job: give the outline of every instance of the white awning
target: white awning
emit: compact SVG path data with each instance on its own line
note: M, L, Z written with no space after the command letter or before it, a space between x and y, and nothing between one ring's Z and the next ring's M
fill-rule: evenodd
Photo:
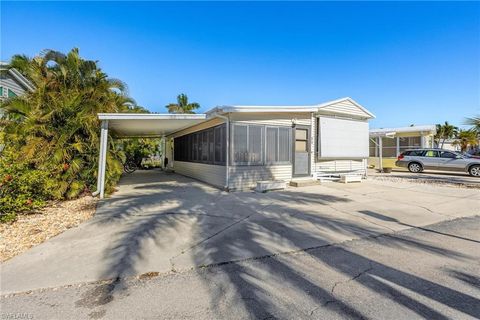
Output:
M136 137L159 137L173 133L205 121L207 118L205 114L156 114L134 113L99 113L98 116L99 120L108 120L108 129L112 132L114 136L119 138Z

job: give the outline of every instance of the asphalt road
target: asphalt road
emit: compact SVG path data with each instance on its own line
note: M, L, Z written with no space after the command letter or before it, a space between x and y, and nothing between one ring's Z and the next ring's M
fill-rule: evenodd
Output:
M414 228L387 235L378 235L334 245L326 245L301 251L204 267L183 272L159 275L155 274L145 274L139 277L41 290L2 297L0 319L250 319L341 319L352 318L383 319L480 319L480 216L467 218L462 218L420 228Z

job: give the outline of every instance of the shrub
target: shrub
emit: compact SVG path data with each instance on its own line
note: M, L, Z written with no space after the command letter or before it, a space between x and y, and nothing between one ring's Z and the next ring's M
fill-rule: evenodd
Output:
M3 154L0 158L0 221L2 222L14 220L17 213L34 210L45 205L47 200L52 199L52 190L54 190L54 184L47 171L41 170L33 169L26 163L13 162L13 158Z

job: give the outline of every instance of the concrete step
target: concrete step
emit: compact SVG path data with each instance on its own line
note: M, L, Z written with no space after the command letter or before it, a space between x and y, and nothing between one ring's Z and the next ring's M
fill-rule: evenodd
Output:
M310 180L291 180L289 184L290 186L295 187L304 187L309 186L316 185L320 184L320 181L312 179L308 179Z

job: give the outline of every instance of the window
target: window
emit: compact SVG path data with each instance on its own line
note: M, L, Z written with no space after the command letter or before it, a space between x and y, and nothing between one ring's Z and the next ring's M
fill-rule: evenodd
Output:
M18 96L12 91L13 90L8 89L8 97L11 98Z
M253 125L243 125L235 124L233 127L233 162L237 164L263 164L263 126Z
M457 157L457 155L451 152L442 151L440 152L440 156L441 158L445 158L456 159Z
M225 125L221 125L216 127L215 127L183 136L174 139L174 160L178 161L195 162L225 165L226 142L225 129Z
M215 164L223 164L225 163L226 155L226 126L219 126L214 128L214 138L215 142L214 161Z
M280 162L290 162L291 160L291 128L279 128L279 142L278 155L279 153L278 160Z
M438 152L433 150L429 150L425 151L425 152L423 156L426 157L438 157Z
M233 161L236 163L247 163L248 159L247 138L248 126L244 125L233 125Z
M234 124L232 127L232 163L239 165L257 165L279 163L291 163L291 147L292 143L291 136L292 129L289 127L276 127L255 125L239 124Z
M422 156L424 151L422 150L413 150L409 151L406 151L404 154L404 155L409 156Z
M269 163L273 163L278 161L278 128L274 128L268 127L266 129L266 162Z
M295 132L295 152L308 152L308 139L307 135L308 131L307 129L296 129Z
M278 127L266 127L266 146L265 163L286 163L290 162L291 154L290 150L291 142L290 128Z
M263 126L248 126L248 162L251 163L259 164L263 162Z
M402 152L408 149L413 149L422 147L421 146L421 137L419 136L415 136L413 137L399 137L399 148L400 152Z

